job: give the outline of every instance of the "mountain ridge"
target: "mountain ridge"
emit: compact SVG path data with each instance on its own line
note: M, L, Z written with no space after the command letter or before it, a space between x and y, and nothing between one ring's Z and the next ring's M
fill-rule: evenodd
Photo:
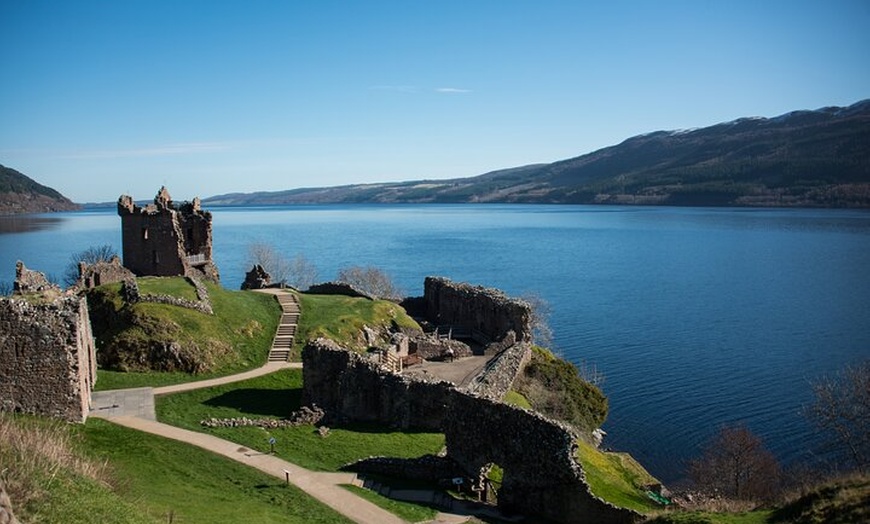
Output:
M829 106L814 110L797 110L774 117L746 117L701 128L653 132L632 136L617 144L579 156L553 162L502 169L471 177L437 180L361 184L267 192L225 194L204 199L210 205L262 205L332 203L465 203L470 202L750 206L870 207L870 98L845 107Z

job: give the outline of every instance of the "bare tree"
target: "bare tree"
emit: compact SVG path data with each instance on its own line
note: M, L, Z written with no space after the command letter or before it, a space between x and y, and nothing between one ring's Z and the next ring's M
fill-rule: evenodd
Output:
M92 246L80 252L71 255L69 262L64 271L63 278L63 284L67 286L75 285L80 276L79 269L79 264L82 262L91 265L101 262L108 262L118 255L115 250L109 243L97 246ZM54 277L49 279L55 281Z
M340 269L337 280L350 285L374 297L385 299L400 299L402 295L401 291L395 286L390 276L384 271L375 267L363 267L354 266Z
M712 495L719 495L738 500L746 500L759 501L770 500L778 493L781 473L779 465L772 453L766 449L761 438L756 435L743 425L724 426L705 445L702 456L689 462L689 478L701 489Z
M248 265L260 265L270 276L274 283L284 283L297 289L305 289L315 282L317 275L316 267L306 259L303 255L299 254L290 262L271 245L264 243L253 243L248 246Z
M316 268L303 254L298 254L289 264L289 273L287 279L287 284L299 290L305 290L315 283L318 273Z
M0 297L11 296L13 292L14 287L12 283L4 280L0 280Z
M532 335L534 342L538 345L549 349L553 352L553 333L549 321L552 309L549 303L542 297L535 293L526 293L520 297L524 301L530 306L531 312L531 319Z
M847 367L833 375L822 377L811 384L815 401L805 408L805 415L820 428L832 435L834 446L844 451L859 471L867 471L870 458L870 360L866 360L859 364Z

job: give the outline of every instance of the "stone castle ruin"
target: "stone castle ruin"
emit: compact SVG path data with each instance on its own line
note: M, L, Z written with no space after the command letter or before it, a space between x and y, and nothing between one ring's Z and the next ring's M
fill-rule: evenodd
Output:
M323 409L328 419L379 423L401 428L443 432L446 438L447 458L427 457L417 461L366 460L351 467L357 471L388 474L400 472L406 477L436 481L447 471L457 472L479 491L487 491L482 478L493 463L501 466L505 475L497 497L498 507L531 515L541 515L555 522L571 523L580 522L626 523L637 521L641 515L612 505L592 494L582 468L575 459L577 434L573 428L535 413L500 402L531 355L531 309L525 302L509 298L497 290L454 283L446 279L429 277L425 283L424 297L414 300L418 309L425 306L427 320L437 325L447 325L475 332L477 337L487 339L496 352L484 369L465 388L431 377L394 372L367 357L340 347L332 341L321 339L307 344L303 351L303 404Z
M88 416L93 385L96 379L96 356L87 303L77 292L112 282L123 282L125 290L134 289L135 300L170 303L211 314L211 307L206 288L196 279L203 278L219 283L219 273L212 259L212 215L201 209L199 199L175 205L165 187L159 191L152 204L142 207L136 205L130 196L122 195L118 202L118 212L121 217L124 264L116 257L110 261L79 265L79 282L66 293L38 272L29 270L20 261L17 266L13 297L0 299L0 411L33 413L82 423ZM186 276L196 288L198 300L194 302L170 297L139 295L134 276Z
M142 207L135 204L131 196L123 195L118 200L117 209L122 222L123 265L138 276L186 276L219 282L219 272L212 258L212 214L202 210L199 199L177 205L173 202L167 189L163 186L157 194L153 203Z
M28 270L19 261L15 286L17 297L0 299L0 411L30 413L50 416L73 422L83 422L88 415L93 385L96 379L95 347L90 324L86 300L79 296L63 294L56 286L52 287L41 273Z

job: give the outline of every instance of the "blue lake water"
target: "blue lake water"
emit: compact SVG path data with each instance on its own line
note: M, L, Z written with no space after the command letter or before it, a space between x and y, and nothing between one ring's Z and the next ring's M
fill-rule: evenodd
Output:
M319 269L319 281L334 279L340 267L373 265L386 270L409 295L421 295L424 276L435 275L500 288L512 295L536 294L550 303L555 350L571 361L593 365L606 377L603 388L610 400L607 446L630 452L662 480L669 483L681 477L683 464L720 425L741 422L763 437L768 447L785 463L815 459L821 442L800 414L801 406L810 401L809 380L870 356L870 213L863 211L821 210L774 210L512 205L321 206L268 208L213 208L215 257L225 286L237 289L243 279L247 247L253 242L268 242L289 259L301 253ZM62 275L71 254L105 242L120 250L120 219L111 210L16 218L0 217L0 281L13 281L15 260L55 276Z

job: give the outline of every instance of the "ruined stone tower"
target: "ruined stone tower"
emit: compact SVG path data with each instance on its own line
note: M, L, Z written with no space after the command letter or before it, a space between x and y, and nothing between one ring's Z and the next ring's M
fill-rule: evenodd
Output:
M155 197L153 204L142 207L136 205L131 196L123 195L118 199L118 213L122 221L123 262L125 266L138 276L187 276L205 278L219 283L219 272L212 259L212 213L201 210L199 198L175 206L166 188L162 187Z

